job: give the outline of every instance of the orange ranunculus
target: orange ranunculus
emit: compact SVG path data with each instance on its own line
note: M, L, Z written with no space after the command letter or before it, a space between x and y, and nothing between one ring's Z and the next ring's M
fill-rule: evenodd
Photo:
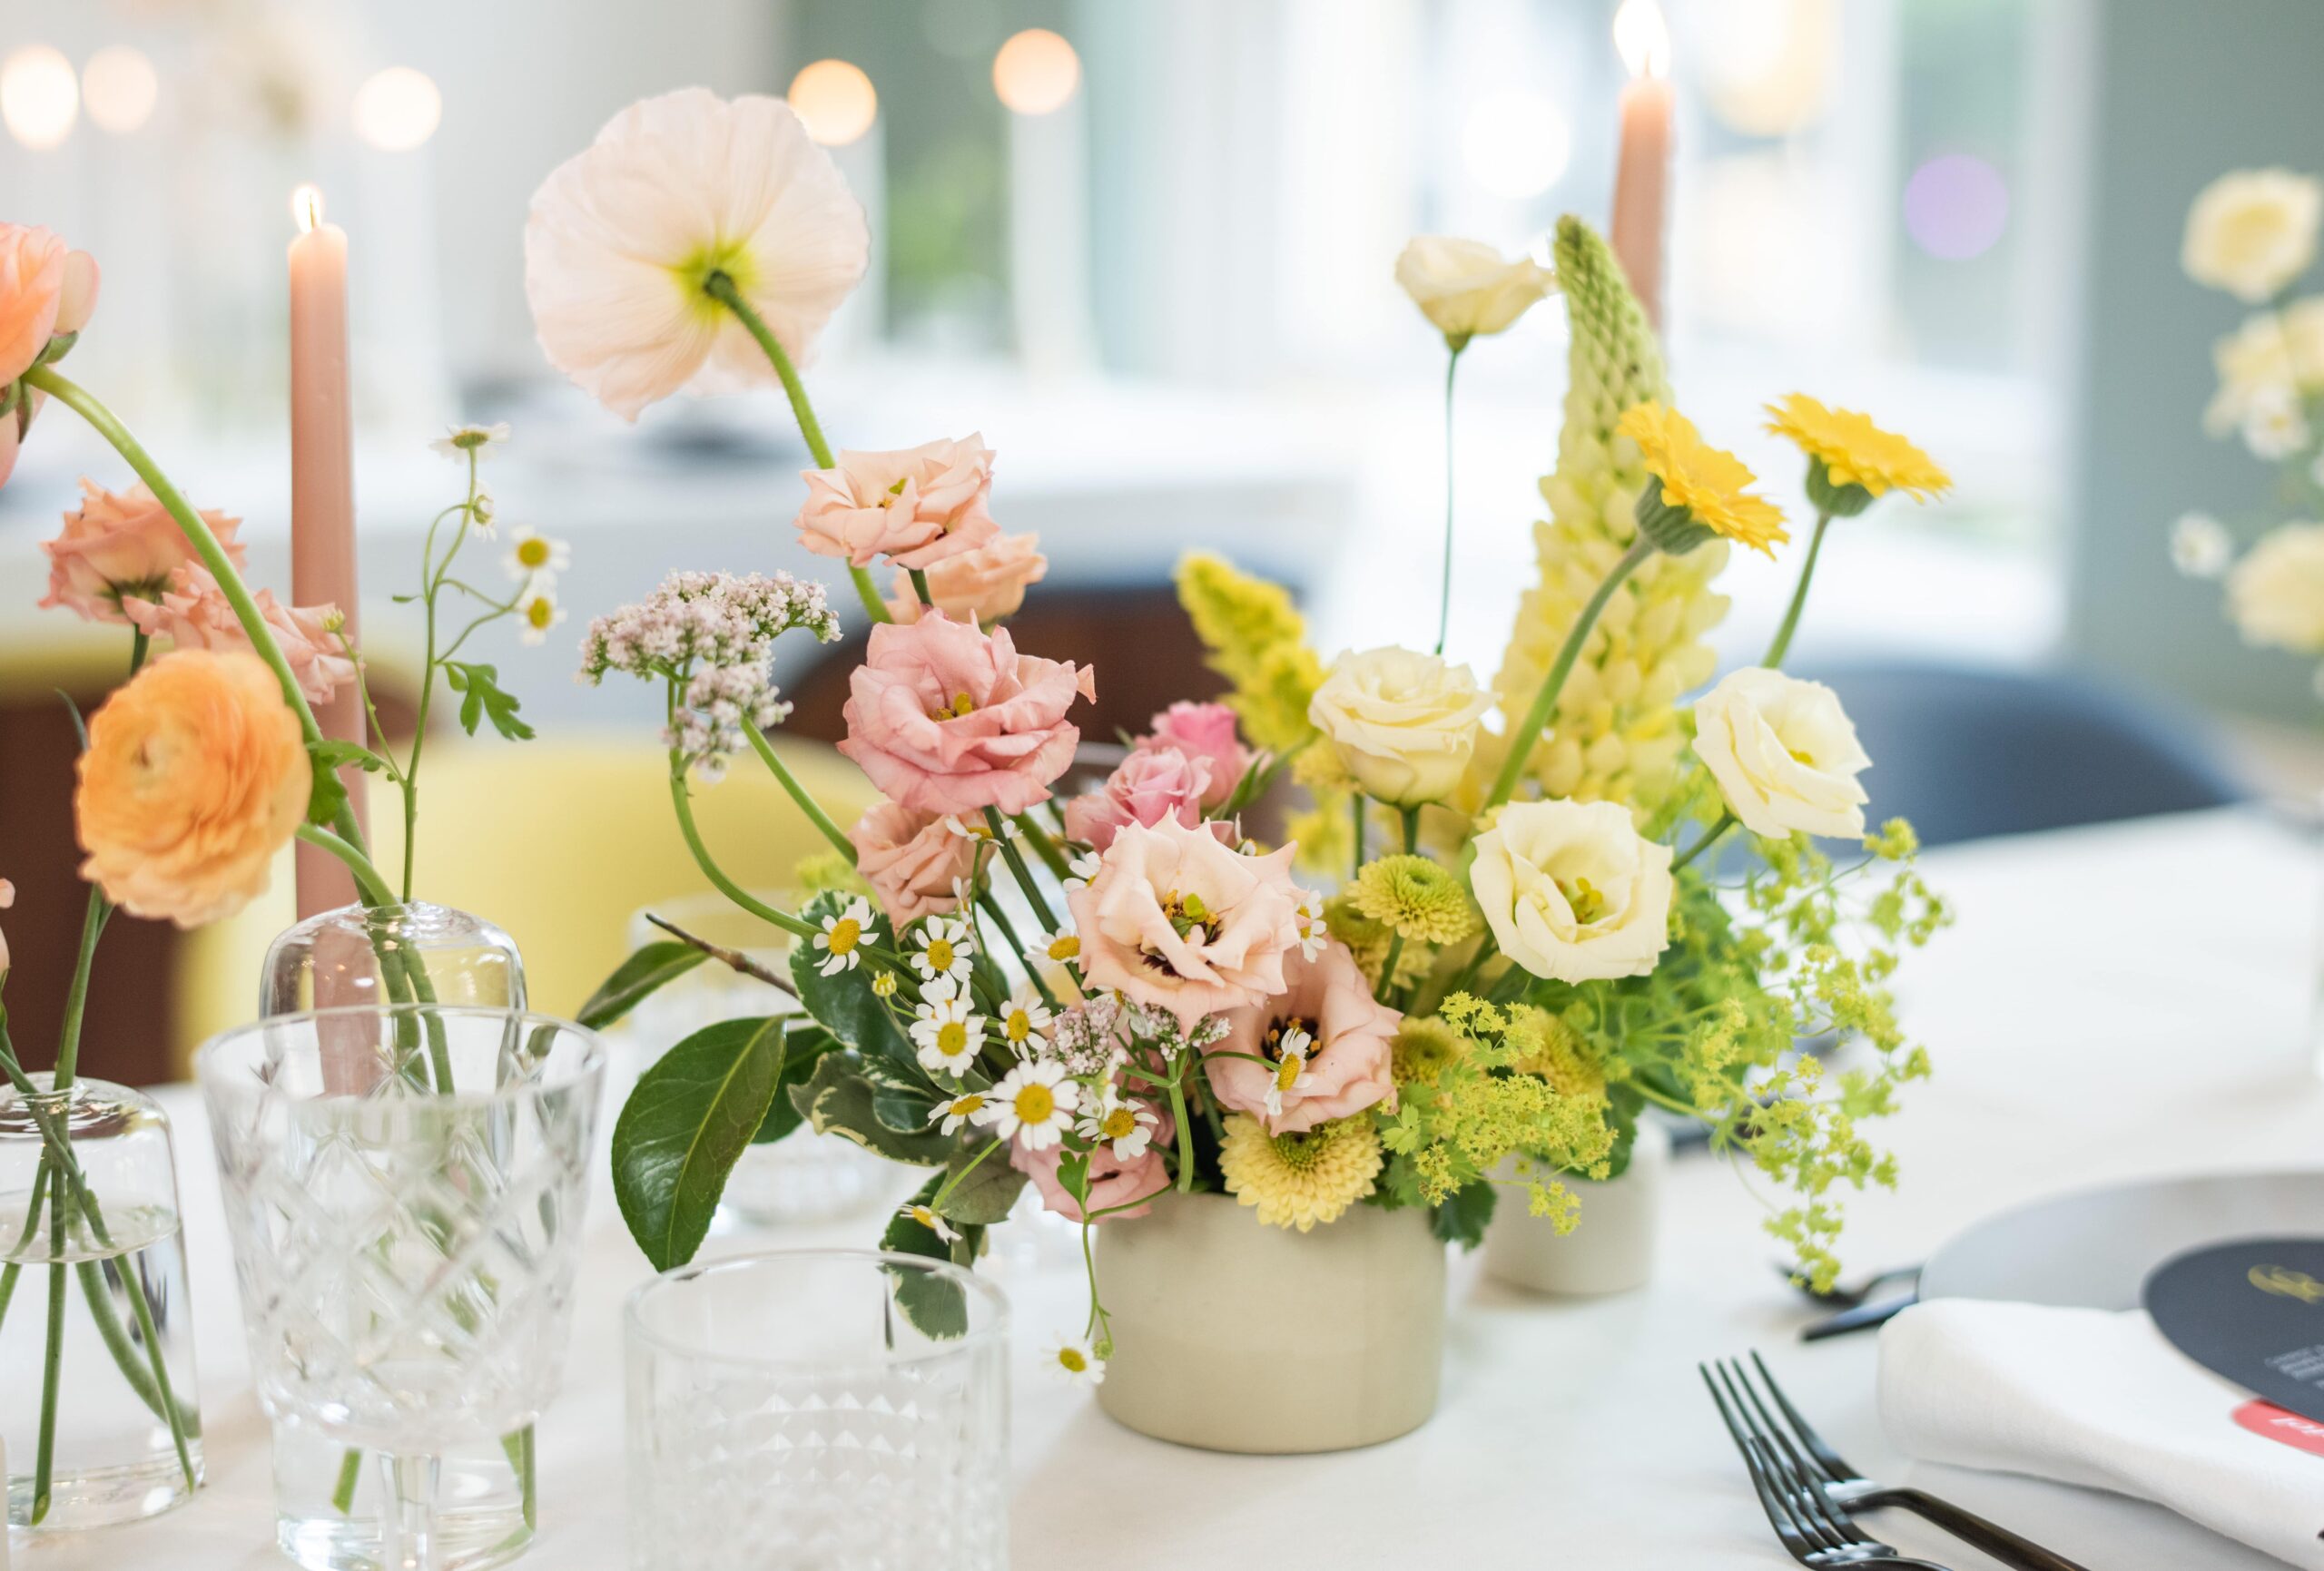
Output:
M136 916L166 918L187 929L233 913L266 889L272 857L295 832L305 813L312 781L300 727L271 668L253 653L182 650L154 661L93 715L74 800L78 841L86 856L80 871L118 906Z

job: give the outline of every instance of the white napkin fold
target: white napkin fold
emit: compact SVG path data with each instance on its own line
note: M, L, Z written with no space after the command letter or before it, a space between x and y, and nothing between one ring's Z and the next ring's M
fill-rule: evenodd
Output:
M1915 1306L1887 1324L1881 1335L1878 1399L1884 1428L1899 1450L1933 1462L2020 1473L2155 1501L2203 1526L2300 1567L2324 1569L2324 1458L2240 1428L2232 1415L2252 1398L2172 1348L2146 1314L1946 1299Z

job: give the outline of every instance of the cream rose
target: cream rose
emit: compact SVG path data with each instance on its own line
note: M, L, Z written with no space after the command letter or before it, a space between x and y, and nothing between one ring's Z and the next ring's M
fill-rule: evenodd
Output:
M2247 643L2277 647L2305 654L2324 653L2324 524L2304 522L2283 525L2260 538L2227 576L2227 604L2230 615Z
M2223 437L2242 427L2257 411L2288 399L2296 400L2299 373L2287 318L2269 311L2252 315L2234 332L2215 340L2212 353L2218 386L2203 417L2206 430L2214 437Z
M1711 771L1736 818L1753 834L1779 839L1798 831L1830 837L1857 838L1864 834L1866 795L1856 778L1871 762L1832 689L1758 666L1734 671L1696 702L1694 750Z
M2254 305L2270 299L2307 270L2316 255L2319 221L2324 220L2324 190L2316 180L2281 169L2234 172L2221 177L2199 194L2190 211L2182 247L2182 266L2191 278Z
M1448 796L1462 779L1476 744L1482 718L1492 703L1467 665L1450 665L1441 658L1392 646L1341 655L1312 699L1308 717L1333 744L1341 761L1364 791L1383 801L1403 807L1437 800Z
M1395 280L1429 319L1457 348L1477 334L1497 334L1509 327L1554 287L1554 278L1530 257L1507 262L1493 247L1473 240L1422 235L1410 241L1395 263Z
M2280 314L2280 329L2291 378L2301 392L2324 391L2324 295L2306 295L2288 304Z
M1670 848L1640 836L1627 809L1617 803L1555 800L1512 804L1475 840L1471 885L1502 952L1534 976L1571 983L1649 974L1667 944L1673 882Z

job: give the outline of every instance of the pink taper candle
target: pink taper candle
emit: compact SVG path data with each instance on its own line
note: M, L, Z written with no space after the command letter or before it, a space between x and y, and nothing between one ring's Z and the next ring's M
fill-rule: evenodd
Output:
M1656 0L1624 0L1613 21L1615 43L1632 76L1620 93L1620 135L1610 234L1611 245L1651 323L1660 327L1668 180L1672 138L1673 92L1669 78L1669 35Z
M294 191L291 205L300 231L289 248L292 466L291 506L291 599L298 605L334 604L343 613L348 640L359 641L347 292L347 236L341 229L322 221L321 193L310 185ZM301 918L350 904L357 898L351 873L327 853L301 844L297 852L298 909ZM352 683L342 685L330 703L317 706L317 719L326 737L365 741L360 696ZM365 801L359 771L343 770L359 820Z

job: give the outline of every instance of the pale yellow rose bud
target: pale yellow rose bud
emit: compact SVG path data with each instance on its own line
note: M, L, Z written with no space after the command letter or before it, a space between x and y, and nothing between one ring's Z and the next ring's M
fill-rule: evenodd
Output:
M1735 817L1753 834L1779 839L1797 831L1856 840L1865 833L1864 804L1868 798L1856 777L1871 764L1833 690L1759 666L1736 670L1697 702L1695 751L1710 771Z
M1340 761L1363 790L1381 801L1404 807L1443 799L1458 785L1475 747L1482 718L1492 703L1466 665L1451 665L1439 657L1391 647L1342 655L1312 698L1308 717L1332 744Z

